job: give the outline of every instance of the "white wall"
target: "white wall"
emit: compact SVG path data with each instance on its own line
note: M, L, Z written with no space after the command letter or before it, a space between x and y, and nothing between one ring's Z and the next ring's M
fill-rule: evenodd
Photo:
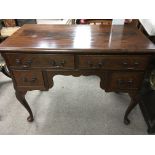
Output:
M123 25L125 20L123 19L113 19L112 21L112 25Z

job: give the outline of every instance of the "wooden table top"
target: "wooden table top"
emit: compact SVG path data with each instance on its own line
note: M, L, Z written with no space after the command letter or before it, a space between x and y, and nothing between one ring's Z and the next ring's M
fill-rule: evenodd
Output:
M10 37L3 42L0 46L0 52L10 51L11 52L21 51L22 52L61 52L68 52L70 51L79 52L79 51L84 53L88 51L91 52L93 51L98 52L115 52L113 53L122 52L138 52L136 53L143 52L155 52L155 45L144 36L139 30L134 27L127 25L114 25L112 26L98 25L53 25L31 24L27 24L22 27Z

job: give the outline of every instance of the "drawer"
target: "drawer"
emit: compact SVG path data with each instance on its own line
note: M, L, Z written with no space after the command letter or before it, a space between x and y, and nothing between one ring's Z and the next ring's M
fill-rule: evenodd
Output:
M120 89L138 89L140 86L142 82L144 75L144 73L142 72L122 72L116 71L118 72L113 72L109 74L108 79L108 83L109 83L108 85L109 89L117 90Z
M10 66L24 68L22 69L26 69L38 67L54 68L61 69L70 69L74 68L74 56L72 55L68 55L60 54L62 55L50 54L21 54L15 53L17 54L6 54L6 57Z
M148 64L149 58L148 56L135 56L131 55L127 56L118 55L114 56L100 55L83 55L79 56L79 68L82 69L102 69L119 70L145 70Z
M13 75L13 76L15 79L17 86L27 86L32 87L36 86L39 87L44 86L43 76L41 71L21 70L23 71L19 70L14 70L12 71Z

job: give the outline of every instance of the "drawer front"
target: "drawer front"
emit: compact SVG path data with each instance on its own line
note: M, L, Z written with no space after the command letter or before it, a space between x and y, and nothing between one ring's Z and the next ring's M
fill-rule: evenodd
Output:
M138 89L140 86L142 82L144 74L143 72L121 72L117 71L119 72L114 72L110 73L108 80L109 84L108 86L109 88L114 90L125 89Z
M15 67L19 67L25 69L33 68L38 67L56 68L59 69L70 69L74 68L74 56L72 55L66 55L46 54L7 54L6 57L8 61L10 66Z
M82 55L80 56L79 57L79 68L84 69L102 69L119 70L145 70L148 64L149 58L148 56L144 57L138 56L124 56L120 55L114 56L105 56L97 55L99 56L93 55Z
M35 86L39 87L40 86L44 86L43 77L42 73L41 71L21 70L23 71L19 70L13 70L12 72L16 82L17 86L27 86L31 87Z

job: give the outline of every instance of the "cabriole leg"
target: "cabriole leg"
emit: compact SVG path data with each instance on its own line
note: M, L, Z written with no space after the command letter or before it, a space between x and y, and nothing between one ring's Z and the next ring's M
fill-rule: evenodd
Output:
M29 116L27 118L28 121L31 122L34 120L33 114L30 107L27 102L25 98L25 96L27 92L28 91L17 91L17 89L15 95L16 93L16 97L21 104L25 107L29 114Z
M128 116L130 113L138 103L140 99L140 97L137 92L130 92L129 94L131 98L131 101L125 113L124 120L124 124L128 125L129 123L130 125L130 121L128 117Z

